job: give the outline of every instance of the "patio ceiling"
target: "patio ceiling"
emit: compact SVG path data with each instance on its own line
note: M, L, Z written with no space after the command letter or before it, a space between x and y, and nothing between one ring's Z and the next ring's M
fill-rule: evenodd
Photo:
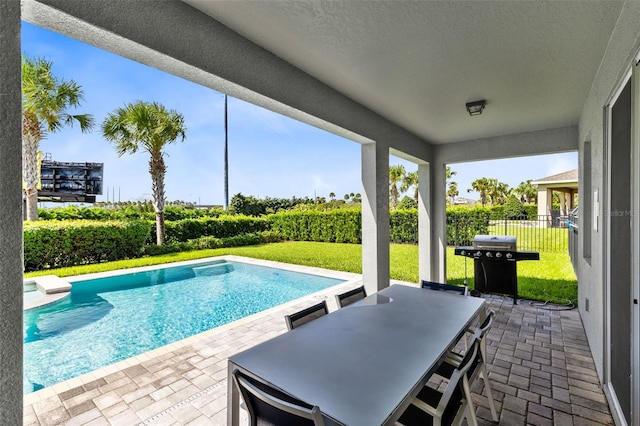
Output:
M619 1L572 2L568 1L526 1L516 2L494 1L305 1L229 1L183 0L281 58L361 104L428 141L438 144L544 129L577 125L586 98L623 4ZM470 117L465 110L465 102L487 99L486 111L479 117Z

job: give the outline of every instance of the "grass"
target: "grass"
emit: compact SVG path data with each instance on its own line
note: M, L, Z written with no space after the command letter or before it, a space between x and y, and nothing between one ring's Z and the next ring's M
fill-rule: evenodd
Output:
M43 275L54 274L61 277L160 264L223 255L235 255L357 273L362 273L362 254L361 245L312 242L286 242L280 243L175 253L159 256L80 266L27 273L24 278ZM568 253L546 253L542 252L540 261L528 261L518 262L518 277L519 295L524 298L562 304L572 301L575 305L577 297L577 285ZM390 251L391 278L411 282L418 282L418 247L413 245L392 244ZM462 284L467 276L467 285L473 289L473 261L461 256L455 256L452 248L447 248L447 273L448 281L455 284Z

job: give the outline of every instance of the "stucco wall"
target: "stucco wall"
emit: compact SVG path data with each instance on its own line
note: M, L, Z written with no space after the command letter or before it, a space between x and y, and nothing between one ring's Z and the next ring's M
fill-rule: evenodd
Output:
M582 113L579 125L580 155L580 169L584 166L584 152L585 142L591 142L592 182L591 193L598 189L600 202L598 230L591 231L591 257L590 262L580 256L577 264L579 308L599 376L604 380L604 335L605 297L604 268L605 257L604 248L604 229L606 214L603 210L607 196L605 185L605 150L603 109L630 69L633 58L640 47L640 1L626 1L604 56L601 66L595 79ZM584 208L593 208L580 203L579 208L579 217L584 217ZM579 193L585 193L584 183L581 179L579 186ZM584 241L579 241L579 253L583 253ZM585 300L589 299L589 312L586 308ZM580 223L581 228L594 225Z
M20 0L1 0L0 5L0 121L1 125L0 138L0 331L0 425L15 425L22 424L22 351L23 340L22 319L22 264L21 161L21 97L20 84L21 80L20 55Z

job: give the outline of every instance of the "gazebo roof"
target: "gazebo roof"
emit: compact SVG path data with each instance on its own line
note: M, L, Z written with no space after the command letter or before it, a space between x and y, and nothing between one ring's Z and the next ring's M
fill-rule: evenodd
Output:
M563 186L567 186L567 184L575 184L577 188L578 178L578 169L571 170L561 173L538 179L532 182L532 184L540 185L561 184Z

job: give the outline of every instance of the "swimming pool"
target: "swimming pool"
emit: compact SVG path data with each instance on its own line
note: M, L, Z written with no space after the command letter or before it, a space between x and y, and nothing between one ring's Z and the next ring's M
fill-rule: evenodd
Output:
M343 280L232 261L216 260L74 282L68 297L51 304L24 311L24 394L37 390L244 317L338 284Z

